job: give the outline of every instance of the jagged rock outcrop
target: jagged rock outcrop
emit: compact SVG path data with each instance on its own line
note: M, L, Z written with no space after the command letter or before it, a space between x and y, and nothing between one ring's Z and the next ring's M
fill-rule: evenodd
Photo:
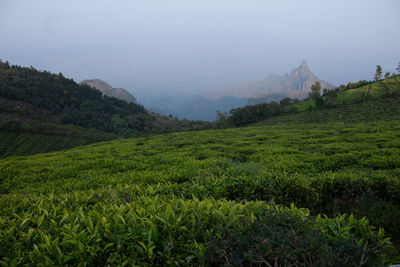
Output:
M282 90L290 91L293 90L297 90L306 91L308 92L313 84L318 81L321 83L321 87L324 88L330 89L335 87L335 86L325 81L318 78L309 70L307 62L303 60L302 64L297 68L292 71L290 76L286 76L285 82L284 82L282 86Z

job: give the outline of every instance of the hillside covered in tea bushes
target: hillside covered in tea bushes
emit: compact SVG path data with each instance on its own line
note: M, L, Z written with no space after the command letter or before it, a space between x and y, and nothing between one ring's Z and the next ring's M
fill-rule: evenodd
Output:
M348 120L347 117L352 118L359 115L359 120L369 120L370 116L390 117L385 113L380 113L384 109L388 110L391 114L398 113L397 107L400 96L400 75L391 75L393 76L377 81L361 81L353 83L349 82L347 86L343 85L331 90L324 90L320 87L309 94L309 98L302 101L295 99L285 98L278 103L274 101L266 103L251 105L231 110L229 114L219 113L219 119L218 124L224 127L235 127L247 125L254 123L271 120L284 123L290 122L280 117L289 116L297 119L293 121L303 122L307 121L314 122L312 119L317 113L321 114L320 118L326 121L337 120ZM385 101L389 101L389 107L385 107Z
M80 263L88 265L240 265L275 264L286 266L294 263L300 266L320 265L325 266L382 266L396 262L396 251L391 244L399 239L398 219L400 215L400 121L396 118L392 120L355 123L293 124L181 133L118 140L76 148L66 151L23 157L12 157L0 161L0 262L6 265L32 264L37 265L74 265Z

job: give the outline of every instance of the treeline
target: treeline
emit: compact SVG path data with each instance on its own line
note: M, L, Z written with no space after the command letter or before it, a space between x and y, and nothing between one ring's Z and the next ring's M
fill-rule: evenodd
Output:
M229 115L226 112L224 113L217 111L217 125L222 128L229 127L236 127L241 126L263 120L267 119L270 117L296 112L296 108L292 105L299 100L293 100L289 98L285 98L278 103L274 101L269 103L265 103L254 105L250 105L230 110Z
M194 122L174 120L166 117L148 113L143 106L103 95L100 91L92 88L87 85L81 85L70 79L65 78L61 73L57 75L46 71L39 71L32 67L28 68L14 65L10 66L8 62L0 62L0 96L7 99L25 102L40 110L47 112L49 117L58 119L61 123L76 125L87 128L94 128L106 132L121 134L126 136L135 135L146 133L157 133L195 129L201 129L207 126L205 122Z

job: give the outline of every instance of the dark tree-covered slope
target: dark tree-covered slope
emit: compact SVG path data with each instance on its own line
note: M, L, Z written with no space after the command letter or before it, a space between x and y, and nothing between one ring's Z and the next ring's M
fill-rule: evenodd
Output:
M7 63L0 63L0 96L10 100L17 100L29 104L38 109L47 110L49 116L54 116L61 122L76 125L83 127L91 127L102 131L109 132L120 133L124 131L137 132L143 132L150 129L154 119L143 107L134 103L130 103L110 97L103 96L101 92L86 85L79 85L71 79L65 78L62 74L56 75L45 71L41 72L33 68L27 68L16 66L11 66Z
M0 145L0 158L13 155L26 155L59 150L95 142L117 138L143 135L148 134L201 129L207 127L209 123L198 121L179 120L169 117L147 112L142 106L132 102L128 102L112 97L105 96L99 91L87 85L81 85L70 79L65 78L61 73L57 75L46 71L39 71L31 67L10 66L8 62L0 62L0 134L1 138Z

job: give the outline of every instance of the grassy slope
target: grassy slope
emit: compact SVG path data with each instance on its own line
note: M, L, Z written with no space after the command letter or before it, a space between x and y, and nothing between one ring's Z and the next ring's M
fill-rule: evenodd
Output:
M180 235L187 241L195 236L193 231L204 226L203 233L195 239L207 248L211 237L203 237L208 230L217 231L213 226L203 225L207 211L191 206L193 198L202 200L195 205L212 209L220 207L219 216L233 216L225 206L225 199L241 203L252 200L273 200L279 204L289 205L293 203L299 207L309 208L314 214L323 213L331 216L339 212L353 212L358 217L368 216L372 224L385 227L391 235L399 235L397 219L400 214L400 120L385 122L371 122L345 125L331 124L313 124L253 127L235 129L180 133L143 138L119 140L72 149L67 151L26 157L15 157L0 161L0 174L1 210L3 237L18 235L17 240L26 240L29 227L38 228L53 240L62 232L59 242L66 241L62 237L71 235L68 224L76 225L76 231L91 232L83 218L76 221L62 219L63 215L91 217L96 222L100 223L102 215L120 229L109 230L116 235L108 241L101 237L98 245L90 243L102 256L117 251L118 235L127 235L132 224L129 216L134 216L139 221L149 219L163 234L161 239L152 240L161 254L169 241L178 246ZM189 227L189 236L172 226L177 217L167 222L175 234L169 235L162 220L156 219L155 214L169 218L168 204L175 213L194 218L193 224L184 224L176 227ZM49 212L43 225L38 223L43 209ZM113 243L111 252L99 251L108 242ZM22 222L28 218L30 226L10 229L12 225L26 225ZM183 208L188 206L196 215L187 214ZM40 254L50 256L43 244ZM60 227L56 232L51 223L52 219ZM136 233L134 237L145 242L145 238ZM340 236L347 223L342 222L343 229L337 229ZM239 203L237 209L248 210ZM37 241L43 239L38 231ZM216 199L207 205L209 198ZM112 214L119 214L123 219L116 217ZM22 246L26 252L31 250Z
M111 139L110 136L98 134L86 134L79 136L75 135L80 132L65 126L65 129L73 133L73 136L65 135L65 133L55 134L42 133L28 132L0 131L0 138L3 142L0 142L0 158L4 158L17 155L29 155L41 153L47 153L47 152L63 150L79 146Z
M85 129L77 126L61 124L55 119L48 115L46 116L42 115L41 112L35 112L31 106L14 101L6 101L0 98L0 158L16 155L29 155L67 149L78 146L108 140L114 139L118 136L112 134L106 133L93 129Z

